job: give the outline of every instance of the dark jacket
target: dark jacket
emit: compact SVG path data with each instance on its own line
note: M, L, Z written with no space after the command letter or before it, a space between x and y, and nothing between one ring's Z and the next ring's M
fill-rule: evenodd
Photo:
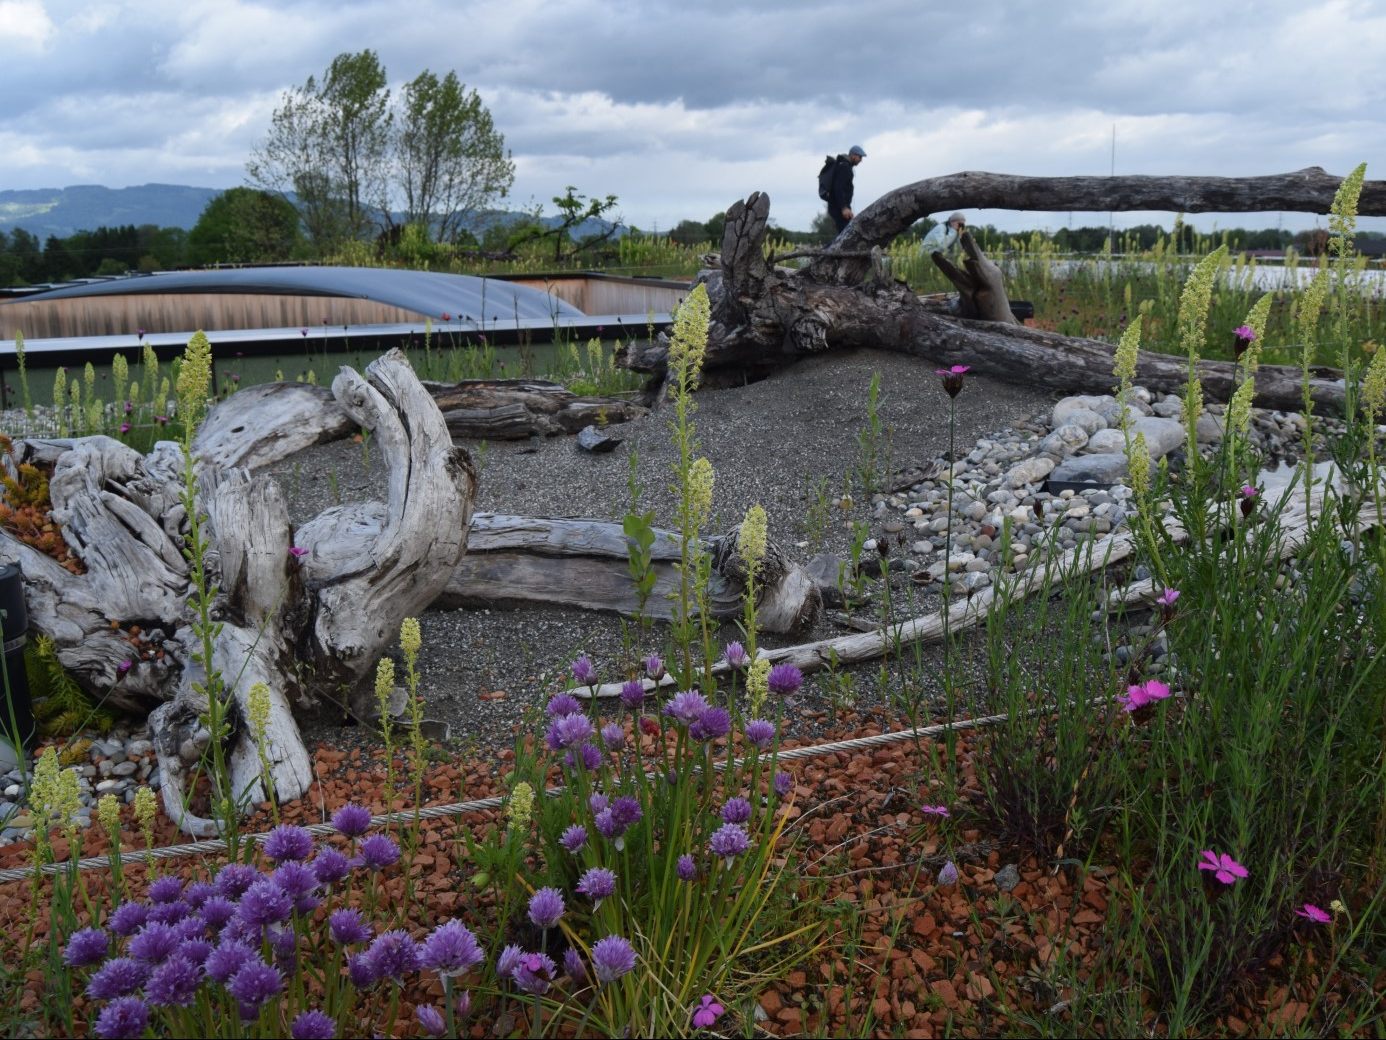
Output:
M828 200L828 210L835 220L841 218L841 210L851 206L854 189L854 167L846 155L841 154L837 156L833 171L832 182Z

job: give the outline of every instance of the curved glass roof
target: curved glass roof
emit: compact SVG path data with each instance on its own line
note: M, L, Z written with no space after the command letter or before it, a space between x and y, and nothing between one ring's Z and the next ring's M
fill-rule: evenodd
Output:
M365 299L411 311L438 320L445 314L460 321L555 318L581 316L582 312L556 296L528 286L474 276L380 268L342 267L261 267L204 271L164 272L69 286L23 297L27 301L113 295L205 293L307 295Z

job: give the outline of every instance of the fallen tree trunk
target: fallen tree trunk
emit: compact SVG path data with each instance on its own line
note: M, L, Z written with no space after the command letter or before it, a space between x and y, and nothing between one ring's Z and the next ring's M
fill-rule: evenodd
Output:
M295 532L276 482L220 460L233 458L260 465L296 442L284 430L308 414L296 408L267 408L265 400L319 401L312 414L327 414L319 393L269 391L207 424L206 455L196 458L197 507L205 514L203 555L216 596L210 663L203 656L186 553L190 528L182 501L185 461L180 445L161 441L147 457L110 438L16 442L16 462L50 463L52 515L86 572L76 576L28 545L0 531L0 559L22 564L31 624L54 639L61 664L86 687L116 707L149 713L168 813L189 833L207 837L217 826L187 808L187 776L207 746L205 672L209 664L225 682L230 789L241 803L263 800L260 752L247 723L249 690L258 681L270 687L270 715L264 732L270 776L278 798L298 798L312 781L311 765L293 716L294 708L358 688L404 619L431 604L464 551L476 485L475 471L465 451L454 448L440 413L398 350L370 364L365 378L343 367L331 394L350 425L374 431L388 470L387 500L327 510ZM279 421L258 426L241 420L271 414Z
M729 209L719 269L705 273L713 315L703 369L756 378L808 354L831 349L875 348L913 353L939 365L966 364L979 373L1040 384L1065 393L1105 390L1112 386L1113 345L1096 340L1067 337L1021 326L940 314L900 284L872 276L871 256L919 218L933 212L966 206L1020 209L1165 209L1193 212L1287 210L1326 213L1341 181L1316 168L1291 174L1254 178L1135 177L1093 178L1035 178L971 172L923 181L892 191L859 213L846 230L807 267L791 272L768 267L763 254L769 219L769 198L758 192ZM1299 369L1266 365L1257 370L1257 405L1291 410L1302 405ZM1170 392L1185 385L1187 359L1142 352L1135 379L1149 389ZM1341 372L1317 368L1311 375L1311 394L1321 411L1342 412L1344 392ZM985 294L1002 288L998 272L981 266L973 273L973 304L980 316L1002 317L1006 310ZM1226 400L1235 385L1231 362L1202 361L1200 370L1208 398ZM665 343L628 345L621 362L638 371L662 372ZM1358 207L1361 214L1386 214L1386 181L1365 182Z
M588 425L603 425L626 422L646 413L647 409L639 404L617 398L577 396L560 384L539 380L467 380L446 386L427 384L453 437L480 439L523 439L529 437L576 433Z
M651 555L655 579L654 589L642 605L628 569L629 544L620 524L587 519L522 517L479 513L475 515L467 550L435 604L442 607L567 606L665 620L674 617L674 595L678 588L679 544L675 533L656 529ZM757 583L757 619L760 630L781 634L799 632L811 627L822 609L822 599L811 576L772 544ZM735 550L735 532L705 542L714 562L708 595L710 615L719 618L740 616L745 596L745 569Z

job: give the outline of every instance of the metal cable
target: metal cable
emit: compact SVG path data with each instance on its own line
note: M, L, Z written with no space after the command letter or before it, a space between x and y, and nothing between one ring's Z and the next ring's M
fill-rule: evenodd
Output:
M986 727L1010 720L1008 713L895 731L869 736L778 751L777 761L790 761L883 746L907 740L935 736L951 730L962 730ZM55 874L74 869L81 870L109 868L115 858L123 864L144 863L193 855L219 853L228 850L225 839L212 839L192 843L79 859L74 865L71 861L43 865L39 870L45 874ZM453 816L502 807L506 800L502 795L487 798L371 816L370 826L377 827ZM0 883L32 878L36 869L32 866L0 870ZM305 825L305 830L316 836L334 833L335 829L331 823ZM241 840L263 844L269 836L269 831L246 836ZM546 789L545 794L551 797L562 793L563 787ZM725 769L728 763L720 762L717 769Z

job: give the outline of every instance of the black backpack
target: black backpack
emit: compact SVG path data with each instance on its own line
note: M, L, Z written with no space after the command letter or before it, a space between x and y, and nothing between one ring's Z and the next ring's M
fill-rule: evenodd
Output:
M835 169L840 157L830 155L825 158L825 162L818 175L818 193L821 200L828 201L832 190Z

